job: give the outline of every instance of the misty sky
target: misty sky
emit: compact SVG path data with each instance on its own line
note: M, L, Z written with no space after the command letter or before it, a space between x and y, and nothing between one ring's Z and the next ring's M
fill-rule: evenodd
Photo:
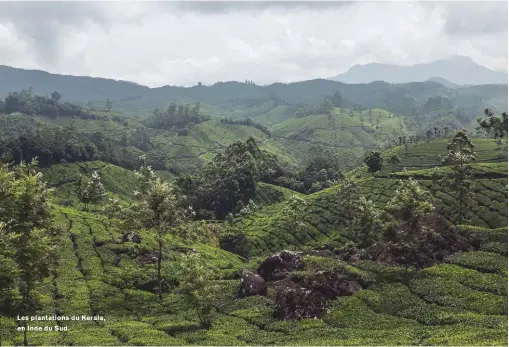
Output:
M449 57L454 54L470 56L474 61L495 70L508 71L508 16L507 2L485 2L431 2L421 3L399 2L292 2L213 2L0 2L0 64L66 74L104 77L134 81L148 86L175 85L194 85L199 81L206 84L222 81L250 79L259 84L296 81L317 78L327 78L343 72L353 65L374 62L408 65Z

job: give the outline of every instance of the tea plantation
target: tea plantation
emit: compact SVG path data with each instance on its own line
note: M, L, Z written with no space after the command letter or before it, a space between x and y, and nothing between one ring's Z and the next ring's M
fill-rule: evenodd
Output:
M157 247L156 237L149 231L139 230L141 243L123 242L118 222L95 212L100 206L91 205L88 212L82 209L73 188L78 176L98 169L108 194L128 202L134 198L132 194L136 179L133 172L103 162L57 165L43 171L44 177L55 189L53 205L53 222L59 230L57 255L51 273L35 290L41 304L37 315L78 316L103 316L105 320L89 321L32 322L28 325L59 327L65 331L28 332L30 345L279 345L507 345L507 267L507 152L489 140L476 140L479 163L475 165L475 191L468 203L472 214L458 229L473 240L474 251L453 254L442 263L417 271L364 260L348 262L321 255L303 256L304 268L288 276L304 276L323 270L342 272L363 280L368 286L351 296L345 296L329 301L323 318L285 321L274 318L275 303L271 295L242 298L238 296L239 280L237 274L243 269L255 269L270 253L286 249L303 250L346 241L345 213L336 201L337 186L309 195L298 194L307 204L302 218L307 228L291 230L283 213L287 201L294 193L287 189L259 183L256 203L264 207L249 215L235 220L235 224L246 236L252 248L252 258L248 260L219 248L214 237L209 243L187 242L175 236L168 236L162 274L168 288L161 301L152 290L156 281L156 264L150 261L150 252ZM432 177L432 167L441 163L436 156L445 152L446 141L438 140L412 147L391 149L403 159L399 167L387 168L377 175L365 174L365 166L354 172L362 193L378 205L389 201L399 180L412 176L437 198L439 208L452 223L458 221L451 208L452 193L437 186ZM202 327L195 311L174 288L179 279L179 255L187 251L200 253L214 273L213 302L217 312L209 328ZM13 318L0 317L3 327L1 345L23 345L23 334L13 329L16 322ZM422 155L427 167L419 167ZM446 172L447 167L440 167L439 172Z

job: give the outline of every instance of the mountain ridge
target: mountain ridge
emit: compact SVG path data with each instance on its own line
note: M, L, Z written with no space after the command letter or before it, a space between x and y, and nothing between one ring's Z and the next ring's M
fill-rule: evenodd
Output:
M505 72L494 71L476 63L469 57L456 55L451 58L432 61L428 63L423 63L404 66L392 64L372 63L361 65L355 65L345 72L329 79L346 83L367 83L375 81L385 81L391 83L398 83L421 82L434 78L441 78L458 85L507 84L508 78L508 74Z
M378 81L367 83L350 84L326 79L316 79L298 82L263 85L233 81L216 83L210 86L198 85L190 87L165 86L153 88L126 81L97 77L62 75L36 70L27 70L0 65L0 98L5 98L9 93L32 87L32 93L40 95L48 95L55 91L60 92L64 100L84 104L91 103L104 103L106 99L111 99L116 110L135 113L151 113L155 106L165 108L173 101L188 103L198 102L220 108L220 113L224 113L224 109L239 104L251 105L272 103L275 105L293 105L292 107L317 104L339 92L343 100L343 107L361 106L365 108L379 107L393 108L393 112L408 113L411 105L418 107L432 97L437 95L452 98L459 94L463 95L482 94L484 107L494 108L501 112L507 110L507 84L485 85L469 87L461 86L451 88L435 80L394 84ZM408 105L403 108L394 107L397 105Z

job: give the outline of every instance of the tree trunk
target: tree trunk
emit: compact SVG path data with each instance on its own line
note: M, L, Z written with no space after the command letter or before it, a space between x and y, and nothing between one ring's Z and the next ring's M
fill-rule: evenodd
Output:
M461 195L464 195L460 193L458 205L459 206L458 213L459 211L458 219L458 223L460 226L462 222L463 206L462 202L463 196Z
M200 322L200 325L203 329L204 325L201 313L199 309L200 308L196 308L197 315Z
M24 321L24 333L23 331L24 339L24 346L28 346L27 331L27 321Z
M159 237L158 244L159 245L158 252L158 259L157 266L158 276L157 274L158 282L158 292L159 300L162 300L162 278L161 273L162 253L162 241L161 237Z
M25 286L24 290L22 294L23 300L22 298L23 303L23 307L24 313L28 316L27 311L30 292L29 284L25 282ZM28 346L27 331L28 326L27 321L24 321L24 330L23 334L24 340L24 346Z

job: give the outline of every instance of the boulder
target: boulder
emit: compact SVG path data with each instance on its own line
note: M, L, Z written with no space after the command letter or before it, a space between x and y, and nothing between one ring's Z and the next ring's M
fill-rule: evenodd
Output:
M277 280L285 278L287 273L291 271L302 269L304 265L301 255L295 252L285 250L278 253L272 255L263 261L257 271L266 281Z
M324 295L328 299L333 299L339 296L348 296L354 294L363 288L363 283L359 280L353 279L344 274L327 271L320 271L312 275L301 279L293 280L297 281L300 286L319 292Z
M245 271L241 274L240 283L240 295L243 297L259 295L263 296L267 295L267 286L266 282L262 276L255 272L251 271Z
M363 283L359 280L353 279L344 274L327 271L321 271L302 278L287 278L269 283L270 289L274 294L276 306L274 316L279 319L286 320L291 320L305 318L321 318L326 310L327 301L335 298L339 296L346 296L354 294L363 288Z
M133 242L138 244L141 243L141 239L139 234L133 231L131 231L123 235L122 240L123 243L128 242Z
M306 318L322 317L326 309L326 298L321 292L296 286L298 287L291 287L281 288L277 291L276 296L274 316L279 319L286 320L290 320Z

